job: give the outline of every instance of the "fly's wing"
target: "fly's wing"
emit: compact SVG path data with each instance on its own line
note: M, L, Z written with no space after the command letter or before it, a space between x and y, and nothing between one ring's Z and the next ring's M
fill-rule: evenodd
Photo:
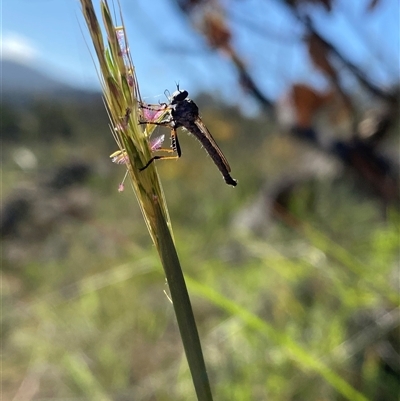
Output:
M223 163L226 168L227 172L231 172L231 169L228 162L226 158L217 144L209 131L206 126L203 122L200 117L197 117L194 122L198 128L210 142L220 157Z

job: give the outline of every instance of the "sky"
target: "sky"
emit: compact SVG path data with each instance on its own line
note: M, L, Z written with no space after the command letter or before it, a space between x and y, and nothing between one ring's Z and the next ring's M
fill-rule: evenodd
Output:
M230 62L218 53L209 50L203 38L195 32L189 22L178 10L173 0L120 0L130 43L130 48L135 65L143 97L163 96L165 89L173 90L177 82L190 93L209 92L238 103L244 95L238 85L236 73ZM100 87L91 56L92 51L78 0L1 0L1 31L2 57L15 60L37 68L57 79L75 86L92 89ZM307 51L299 38L302 33L302 28L278 0L221 0L232 19L232 28L235 32L234 46L244 58L251 72L267 95L272 99L280 96L291 82L310 82L314 85L323 87L326 83L323 78L313 67L306 56ZM335 7L336 13L328 13L320 8L315 14L315 22L328 40L340 45L340 49L358 65L367 70L380 84L387 85L399 79L399 6L397 0L381 0L373 12L365 10L370 0L336 0ZM93 0L94 5L98 4L100 0Z

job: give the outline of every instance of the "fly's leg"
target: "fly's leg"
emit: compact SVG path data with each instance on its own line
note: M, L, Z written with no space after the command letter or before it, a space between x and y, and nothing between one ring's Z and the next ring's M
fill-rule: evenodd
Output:
M147 105L142 103L140 106L144 119L140 119L138 123L141 124L167 125L171 120L171 116L165 118L161 121L158 121L161 115L165 114L168 110L167 104L165 103L160 103L159 106L153 105ZM151 113L146 116L145 110L149 110Z
M157 151L163 151L171 153L175 153L177 154L173 156L159 155L153 156L146 164L146 165L138 170L142 171L145 170L150 164L156 160L168 160L177 159L181 157L181 150L178 138L176 129L172 128L171 131L171 149L160 149Z
M178 159L179 157L178 155L172 156L167 156L162 155L158 156L154 156L147 162L145 166L139 169L141 171L145 170L145 169L151 165L151 163L155 161L156 160L167 160Z
M150 110L160 110L164 109L168 106L167 103L163 102L160 102L159 105L149 104L145 104L147 103L140 102L140 108L142 108Z
M173 151L177 154L178 158L182 157L181 156L181 150L178 138L176 129L172 127L171 132L171 147Z
M172 120L171 119L167 119L159 122L151 121L138 121L138 125L149 124L161 126L167 126L171 124Z

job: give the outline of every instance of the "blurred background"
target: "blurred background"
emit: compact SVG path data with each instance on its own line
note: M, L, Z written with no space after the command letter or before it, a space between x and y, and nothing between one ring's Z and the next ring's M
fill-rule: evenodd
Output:
M202 118L224 152L239 183L235 189L227 186L209 157L194 139L181 132L182 159L157 164L169 207L178 252L187 278L215 400L398 400L400 388L399 273L399 4L390 0L155 0L120 1L143 98L150 104L165 101L164 90L174 91L177 82L200 107ZM2 393L4 400L193 400L194 394L161 267L129 184L121 194L117 189L126 170L110 162L109 155L117 149L110 132L79 2L70 0L6 0L2 2L1 108L2 174L1 234L2 280ZM241 318L240 308L259 318L263 325L251 326ZM238 309L220 306L226 298Z

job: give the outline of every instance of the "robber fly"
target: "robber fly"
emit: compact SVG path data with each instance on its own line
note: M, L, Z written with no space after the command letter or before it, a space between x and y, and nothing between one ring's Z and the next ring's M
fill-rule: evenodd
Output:
M231 169L228 162L200 117L198 107L192 100L188 98L188 92L185 90L180 90L177 84L177 89L169 99L169 104L162 103L159 105L151 105L141 104L142 109L159 110L163 110L168 109L169 112L163 120L156 122L152 120L148 121L140 121L141 124L152 124L166 126L171 128L171 149L158 149L168 152L173 152L177 155L172 156L154 155L141 170L146 169L154 160L165 159L172 159L181 157L181 150L177 134L177 129L181 127L185 128L190 133L195 136L204 147L222 174L226 183L233 186L237 186L237 181L231 177L230 173Z

